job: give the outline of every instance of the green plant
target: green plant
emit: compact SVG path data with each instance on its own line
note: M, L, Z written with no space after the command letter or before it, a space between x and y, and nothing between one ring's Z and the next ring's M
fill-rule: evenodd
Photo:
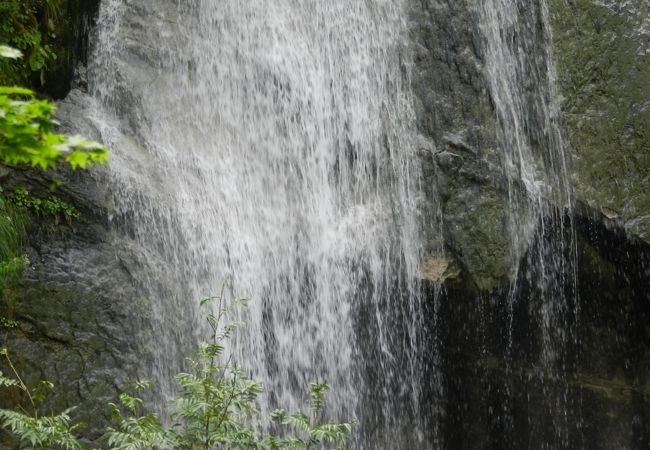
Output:
M23 241L26 233L25 229L26 215L31 213L38 217L45 217L52 218L57 225L61 219L69 224L81 218L81 213L73 206L52 195L46 198L42 198L31 195L28 190L23 187L16 188L13 193L6 195L0 186L0 289L7 285L9 280L15 280L29 264L29 260L23 253Z
M16 278L29 264L29 260L26 256L22 255L23 256L18 256L7 259L0 262L0 288L3 288L7 283L9 281Z
M54 218L58 221L59 218L63 218L68 222L81 218L81 213L73 206L52 195L46 198L42 198L31 195L29 191L23 187L19 187L14 190L11 200L15 207L24 209L30 211L38 216L49 216Z
M53 127L58 123L53 119L57 107L49 101L37 99L33 91L25 88L0 86L0 163L14 167L21 164L41 167L43 169L54 168L60 162L65 162L73 168L86 168L93 164L103 164L108 160L108 154L106 148L100 144L77 135L68 136L54 132ZM0 50L0 57L18 59L22 53L4 45Z
M263 417L257 407L257 399L262 390L259 384L245 376L244 371L225 354L223 343L236 328L236 324L224 321L231 309L227 307L223 296L201 299L201 307L208 308L218 301L217 311L206 313L206 320L210 328L210 340L199 345L193 357L188 359L190 371L177 374L176 380L181 393L168 404L168 412L172 420L170 425L163 425L156 414L144 411L144 401L135 395L121 394L118 403L108 404L115 426L107 430L104 441L110 450L163 449L192 450L233 449L304 449L329 448L333 445L343 445L350 439L353 425L349 423L339 423L323 420L323 407L328 386L324 384L311 384L310 410L289 414L282 410L275 410L269 418ZM18 411L0 410L0 425L16 436L21 443L36 449L35 443L40 443L41 448L57 448L74 449L83 448L74 435L79 426L71 422L68 411L56 416L38 416L37 402L43 398L23 383L4 348L3 352L14 374L14 378L0 377L0 386L18 389L27 397L28 406ZM152 387L152 383L145 381L134 384L135 393ZM278 434L264 431L271 423Z
M108 158L107 149L102 145L79 136L68 136L54 132L53 128L57 124L54 119L55 105L45 100L39 100L31 90L18 87L0 87L0 163L9 166L28 165L48 169L56 167L60 163L65 163L74 169L79 168L86 168L93 164L104 164ZM26 209L38 215L51 216L58 222L60 217L69 222L81 216L77 209L54 196L43 199L31 196L25 189L16 191L13 200L9 202L0 186L0 288L3 288L9 278L18 275L28 263L27 258L22 255L22 241L25 234L21 209ZM21 58L22 54L19 50L0 44L0 61ZM0 12L11 5L0 3ZM30 33L26 32L23 37Z
M79 450L83 448L82 444L75 438L74 433L81 426L73 424L70 417L71 408L58 415L39 415L39 403L46 399L47 393L54 387L51 383L44 381L34 388L30 388L23 382L10 357L7 347L0 349L0 355L4 356L14 376L13 378L6 377L0 371L0 387L15 389L27 399L26 406L19 406L20 411L0 409L0 423L19 439L20 448L28 450L34 449L45 450L65 449L70 450Z
M5 328L11 329L13 328L17 328L19 324L18 323L17 321L0 316L0 325Z
M22 253L22 246L25 232L24 219L22 212L6 199L0 186L0 293L8 280L15 278L29 263L28 259Z
M201 307L208 307L216 300L218 304L217 312L205 315L211 331L211 340L199 345L194 357L188 359L191 371L177 375L176 379L181 391L180 396L169 403L173 425L165 429L154 414L138 415L143 402L138 398L123 394L120 399L121 405L112 404L111 408L117 427L109 430L107 437L110 448L120 450L143 448L178 449L302 449L321 448L325 445L345 443L350 437L352 428L351 423L335 423L322 420L325 393L329 387L325 384L314 384L310 386L311 397L309 414L301 411L291 414L281 410L274 411L269 419L263 418L256 406L257 397L262 392L261 385L246 377L240 367L224 354L223 341L229 337L236 327L234 323L222 324L231 309L224 306L223 296L201 299ZM287 429L287 433L276 435L259 431L259 426L263 427L270 422ZM149 386L145 383L140 388Z
M0 87L0 162L5 165L14 166L25 164L45 169L54 168L60 162L65 162L73 168L86 168L93 164L104 164L107 160L107 150L102 145L79 136L68 136L51 131L56 123L53 117L56 107L48 101L36 99L34 93L28 89L15 87Z
M24 230L23 218L19 211L10 203L5 199L0 188L0 261L4 261L11 258L15 257L21 248Z
M0 4L0 42L5 42L16 48L26 55L25 59L0 63L0 81L7 84L26 84L33 78L38 79L41 85L45 84L46 73L58 58L54 47L56 43L55 23L59 22L61 18L61 0L3 0Z

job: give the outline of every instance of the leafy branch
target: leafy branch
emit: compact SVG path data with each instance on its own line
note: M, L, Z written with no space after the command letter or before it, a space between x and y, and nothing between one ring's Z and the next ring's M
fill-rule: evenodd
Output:
M29 89L21 87L0 86L0 163L11 166L25 164L44 169L55 168L59 162L64 162L74 169L80 168L84 169L94 164L104 164L108 159L108 151L103 145L78 135L69 136L54 132L53 128L58 124L54 118L56 106L49 101L37 99L35 93ZM19 59L22 55L21 51L5 46L0 46L0 58Z
M119 396L119 403L109 403L109 411L115 425L107 430L104 440L108 448L115 450L174 449L187 450L240 449L266 449L271 450L329 448L344 445L351 437L353 424L321 421L328 384L310 384L309 414L302 411L289 414L282 410L276 410L267 418L262 416L257 406L257 400L262 390L260 384L246 377L242 368L232 361L232 355L226 356L223 341L231 335L236 325L225 320L233 309L225 299L222 292L220 296L203 298L200 303L207 311L205 317L210 329L210 340L199 345L193 357L188 359L190 371L177 374L176 379L181 394L169 403L168 411L172 421L170 425L164 426L156 413L145 412L143 400L136 395L124 393ZM34 413L0 410L0 425L7 429L29 448L52 448L79 449L83 447L73 435L79 426L71 423L68 410L57 416L38 417L38 402L45 397L33 389L29 390L10 361L15 378L6 378L0 375L0 387L19 389L28 395ZM148 381L139 381L134 386L135 393L152 388L153 384ZM275 435L264 430L272 424L282 432ZM6 348L2 353L8 358Z
M26 395L29 401L31 410L29 413L22 405L18 406L21 411L16 411L0 409L0 426L10 431L13 435L18 436L22 449L41 449L48 450L53 449L80 450L84 448L74 435L81 425L73 424L69 414L74 408L69 409L58 415L40 416L38 410L38 403L46 398L46 393L54 387L50 382L44 381L34 388L29 388L20 376L11 359L7 348L3 347L0 351L0 355L4 356L13 374L13 378L7 377L0 371L0 387L16 389Z

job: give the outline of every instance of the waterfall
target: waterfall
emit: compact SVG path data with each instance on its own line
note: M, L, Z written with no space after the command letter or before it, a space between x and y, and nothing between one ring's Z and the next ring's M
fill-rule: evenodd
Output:
M569 436L569 416L576 412L571 410L568 375L576 362L568 349L577 343L576 324L579 315L577 297L575 231L572 218L573 208L566 149L562 136L551 46L550 26L546 1L533 2L514 0L486 0L479 12L479 24L485 40L485 68L492 98L500 125L499 132L509 200L508 229L511 245L510 249L511 287L509 297L509 346L512 354L514 309L516 302L523 302L531 310L541 337L535 377L539 378L549 403L555 436L552 442L545 442L542 448L572 448Z
M249 0L103 0L89 82L104 141L113 149L109 185L116 211L112 223L124 228L148 259L140 281L155 299L153 306L158 328L148 351L155 355L152 370L163 384L168 383L175 364L196 339L199 319L195 306L200 296L218 294L223 285L231 295L250 299L244 325L233 342L234 358L264 385L263 410L279 406L291 410L304 405L309 381L325 381L331 384L330 407L332 415L341 420L355 416L379 427L367 448L400 447L388 434L399 418L391 404L401 395L417 404L416 359L407 355L416 348L419 261L421 257L418 220L419 168L412 142L413 115L408 85L408 44L401 0ZM363 397L379 399L376 411L363 404Z
M547 6L544 0L533 4L510 0L488 0L482 4L479 14L479 24L485 39L485 69L496 113L500 123L499 131L510 205L509 230L511 238L511 270L516 271L520 260L536 229L540 216L549 215L551 207L572 209L570 185L565 148L559 123L559 112L554 82L554 70L550 46L550 35Z
M355 449L427 449L444 447L445 386L436 349L440 290L422 283L422 265L435 264L443 253L444 219L434 187L426 186L411 81L413 41L408 16L415 0L103 0L88 72L88 115L113 153L105 187L110 199L112 238L127 242L142 257L129 267L143 297L138 300L151 309L154 327L141 343L144 364L166 393L173 393L173 376L203 332L197 299L224 291L231 297L248 299L249 308L238 317L244 322L227 350L265 389L260 406L265 413L278 406L292 411L306 404L308 383L321 380L332 385L327 414L338 420L358 418ZM556 439L548 448L568 447L566 374L572 364L565 349L576 340L575 238L571 218L572 203L566 153L560 128L545 1L486 0L473 11L477 31L482 40L482 69L498 126L498 149L507 204L504 231L508 237L508 358L505 377L511 376L517 344L513 326L516 308L530 308L541 336L539 352L530 357L552 408ZM504 399L505 433L512 432L514 417Z

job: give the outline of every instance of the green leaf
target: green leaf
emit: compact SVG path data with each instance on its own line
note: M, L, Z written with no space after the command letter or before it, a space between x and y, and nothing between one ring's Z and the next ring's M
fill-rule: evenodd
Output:
M15 387L19 385L18 381L13 379L7 378L4 375L0 370L0 387Z
M98 143L78 135L68 136L51 132L56 123L53 117L56 109L55 105L47 101L35 99L33 92L28 89L16 87L0 87L0 163L11 166L25 164L44 169L53 168L60 162L66 162L74 169L80 168L84 169L94 164L105 164L108 160L108 152L106 148Z
M17 59L22 57L22 53L21 51L11 47L4 45L0 45L0 57L12 59Z
M0 86L0 95L4 95L11 96L16 95L23 96L34 97L34 92L29 89L20 87L16 87Z
M208 303L218 298L219 297L209 296L208 297L204 297L200 299L199 304L201 307L206 305Z

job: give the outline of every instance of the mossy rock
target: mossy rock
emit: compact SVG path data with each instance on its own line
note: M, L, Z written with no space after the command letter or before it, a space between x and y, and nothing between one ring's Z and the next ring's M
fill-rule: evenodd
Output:
M622 3L615 2L608 6L594 0L552 0L550 4L555 55L557 60L559 86L562 96L562 109L572 156L574 184L577 198L611 218L620 218L628 231L650 243L650 114L650 36L647 19L650 15L650 3L640 0Z
M23 51L24 57L17 61L0 61L0 85L26 85L55 98L63 98L70 90L75 64L86 61L88 42L88 30L99 4L98 0L5 0L0 2L0 44L7 44Z

